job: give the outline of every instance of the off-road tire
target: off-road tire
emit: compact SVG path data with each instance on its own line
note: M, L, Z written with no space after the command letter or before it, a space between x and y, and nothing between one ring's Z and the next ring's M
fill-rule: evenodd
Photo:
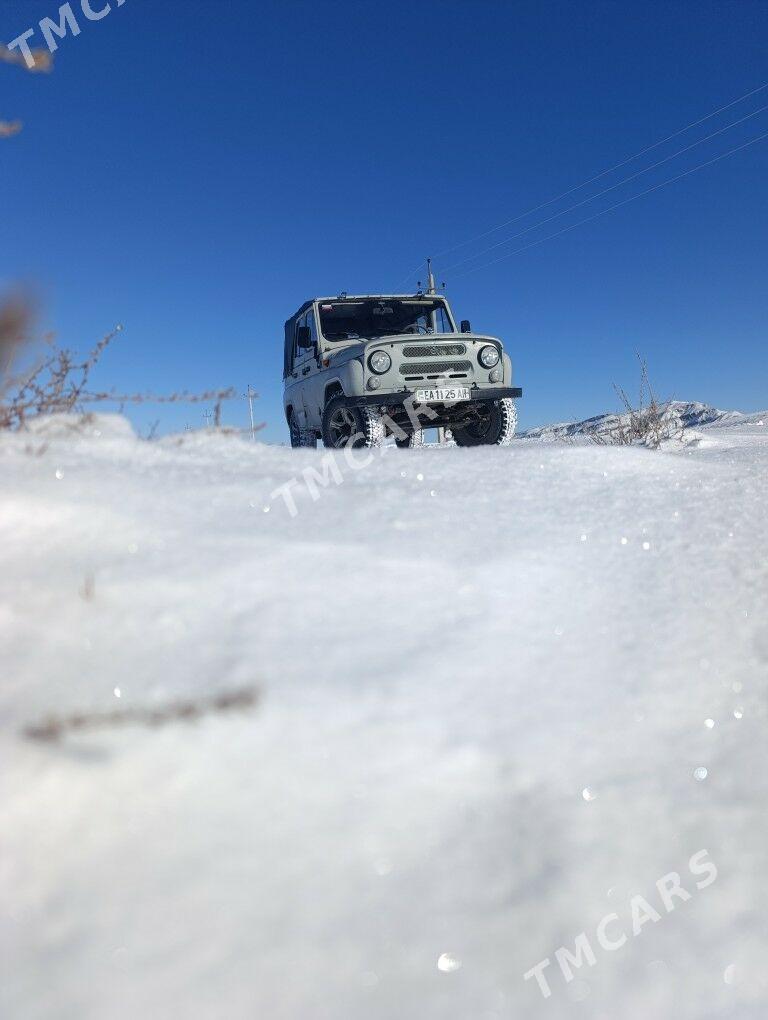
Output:
M492 402L484 407L488 412L486 422L464 428L452 428L453 438L457 446L464 447L471 447L483 445L506 446L510 444L515 433L517 422L517 414L514 402L511 398L504 398Z
M395 436L395 444L400 449L409 449L420 448L425 445L424 430L416 430L401 439Z
M322 424L322 435L324 446L330 449L342 449L349 445L356 449L381 447L386 429L380 414L367 406L353 407L348 406L344 397L336 397L329 401L323 413Z
M300 428L292 410L289 415L288 421L291 445L294 448L317 448L317 439L315 434L310 430Z

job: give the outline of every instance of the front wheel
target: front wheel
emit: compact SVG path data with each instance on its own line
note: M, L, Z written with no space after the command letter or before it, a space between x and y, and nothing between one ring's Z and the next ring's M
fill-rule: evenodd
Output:
M322 435L324 446L331 449L342 449L348 446L355 448L371 448L381 446L384 436L384 424L379 414L366 406L348 406L342 396L330 400L323 413L322 426Z
M452 429L453 439L459 447L469 447L483 445L491 445L504 446L509 445L514 435L517 423L517 412L513 401L510 397L478 404L477 419L465 427Z
M395 444L400 449L407 449L420 448L425 445L424 430L416 430L411 433L404 436L404 438L398 438L395 435Z

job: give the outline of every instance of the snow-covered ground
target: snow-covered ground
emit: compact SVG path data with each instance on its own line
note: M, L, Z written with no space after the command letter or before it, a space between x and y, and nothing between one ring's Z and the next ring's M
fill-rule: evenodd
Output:
M303 470L328 468L327 453L270 447L208 432L142 443L120 419L97 418L82 435L54 422L35 433L0 437L0 646L2 650L0 814L0 1014L4 1020L222 1020L491 1020L588 1017L592 1020L762 1020L768 1013L768 740L768 415L701 429L702 441L674 451L518 442L507 449L390 451L360 470L335 457L340 483L305 485ZM257 704L148 727L133 715L256 686ZM584 932L594 955L567 984L555 954ZM75 713L96 722L46 741L24 735L52 715L65 720ZM666 907L655 882L676 871L687 894ZM522 975L548 957L549 998ZM273 491L295 477L296 517ZM639 894L653 913L635 936ZM103 715L128 712L127 726Z

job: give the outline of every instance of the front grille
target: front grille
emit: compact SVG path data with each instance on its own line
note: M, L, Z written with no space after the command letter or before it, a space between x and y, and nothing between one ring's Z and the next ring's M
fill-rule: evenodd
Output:
M431 357L445 357L458 356L466 354L466 345L459 343L451 344L439 344L427 345L407 346L403 348L403 356L416 358Z
M467 361L459 361L457 362L417 362L410 364L401 364L399 370L402 375L410 377L422 376L429 377L464 375L471 370L471 363Z

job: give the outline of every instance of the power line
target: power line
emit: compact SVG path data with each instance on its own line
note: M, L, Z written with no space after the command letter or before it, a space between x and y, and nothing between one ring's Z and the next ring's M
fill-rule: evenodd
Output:
M533 247L559 236L657 190L692 174L758 142L768 138L768 131L732 149L643 191L564 228L487 263L466 270L456 275L460 277L479 270L488 268L506 259L522 253Z
M585 187L660 146L762 91L768 88L768 83L764 83L734 100L639 151L616 164L601 171L589 179L530 209L464 241L436 253L434 257L440 257L483 238L552 204ZM409 272L402 282L406 282L420 270L421 264Z
M548 200L531 209L465 241L436 253L434 257L438 257L449 253L499 230L551 204L596 181L691 129L701 124L754 95L768 88L768 82L746 93L738 98L637 152L618 163L600 172L591 178Z
M649 166L632 174L612 185L522 230L517 233L494 244L443 269L442 273L446 273L503 245L594 200L651 171L682 154L702 144L761 113L768 110L768 104L690 144Z
M417 267L410 271L393 289L393 293L397 292L399 287L401 286L414 276L416 273L423 269L424 265L424 260L422 260Z

